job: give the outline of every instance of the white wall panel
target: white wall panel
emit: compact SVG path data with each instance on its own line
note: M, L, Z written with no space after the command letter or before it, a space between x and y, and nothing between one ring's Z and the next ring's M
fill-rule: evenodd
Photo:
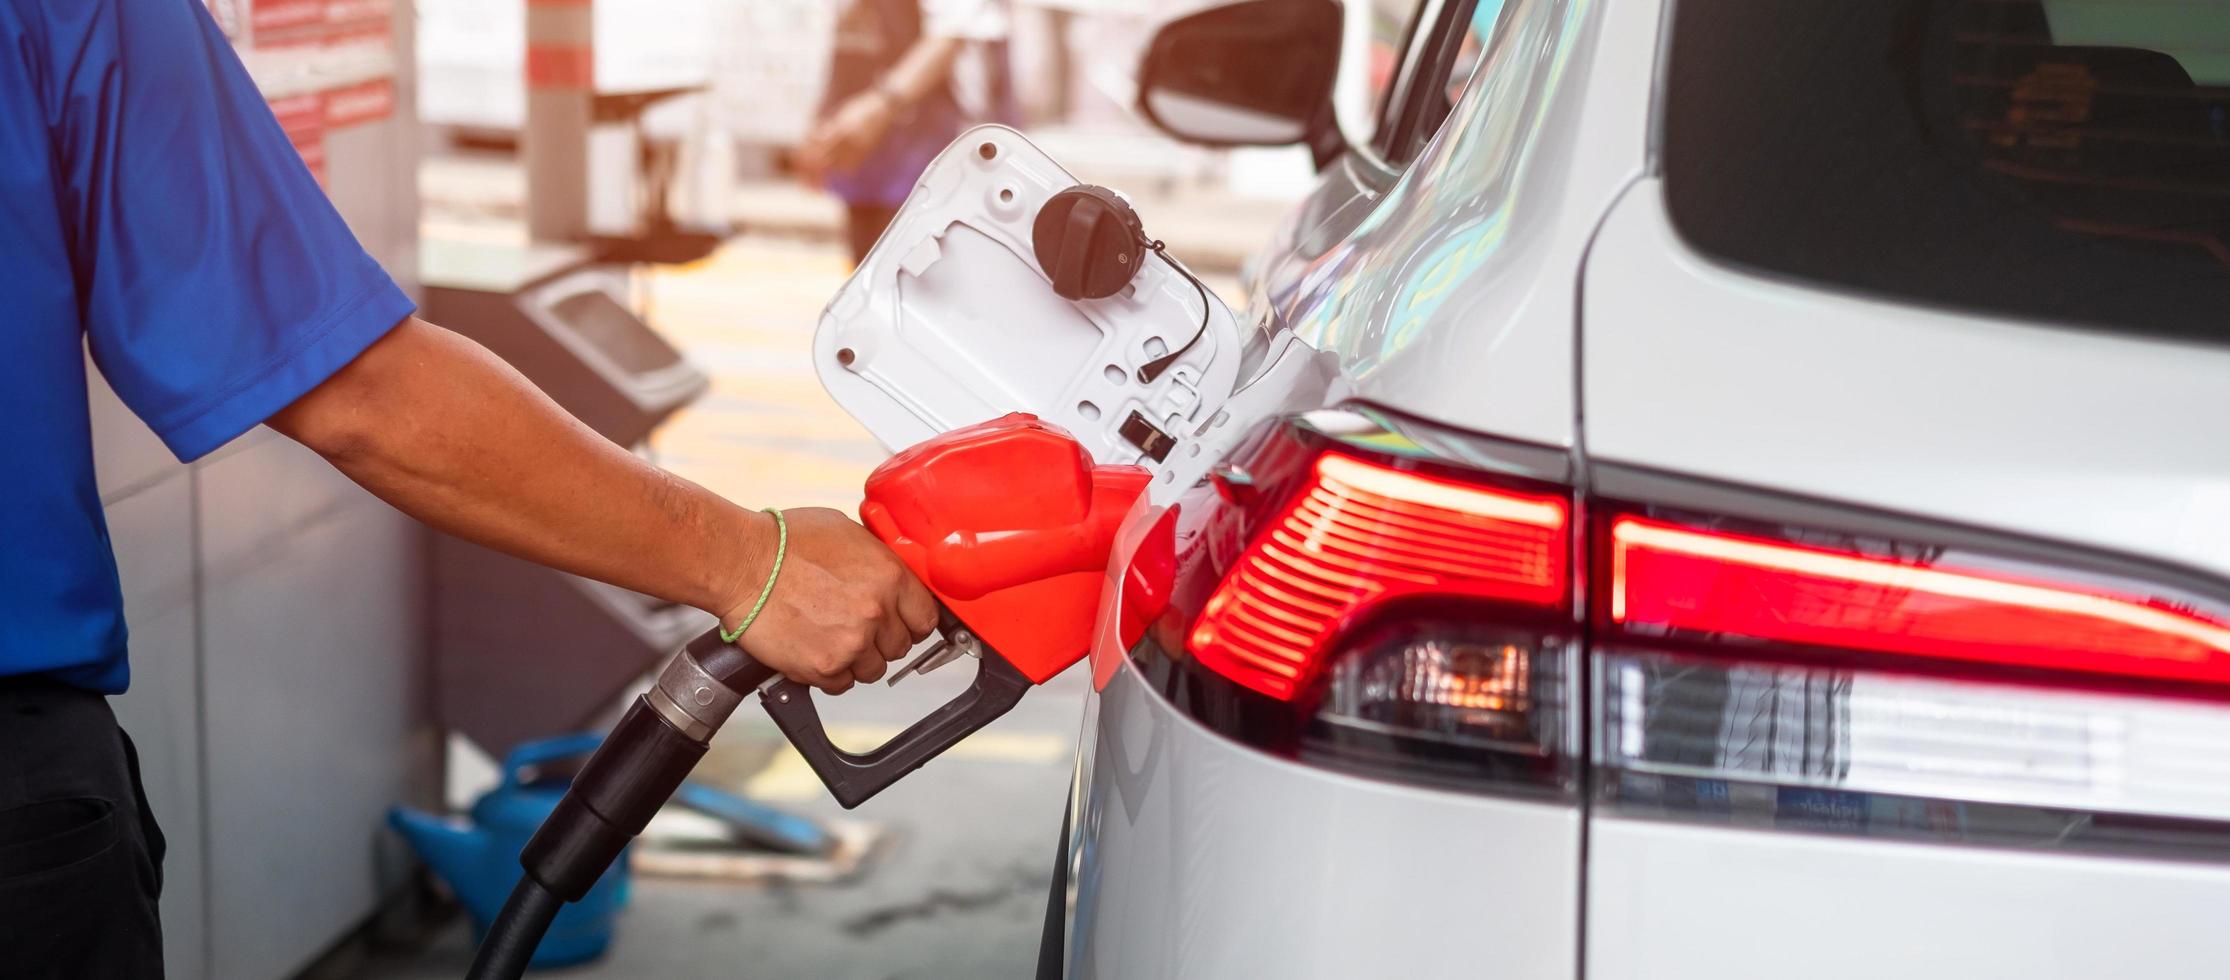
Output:
M172 980L199 980L206 975L205 883L202 767L194 579L191 477L182 470L141 488L105 510L116 552L131 639L132 684L128 693L111 701L116 714L138 749L146 795L168 842L162 903L166 974Z
M259 979L292 973L360 922L393 882L382 881L377 854L386 807L419 797L427 781L438 776L438 741L426 703L419 568L423 538L414 525L356 487L308 451L283 438L261 439L198 469L202 539L201 566L209 794L213 975Z
M164 477L184 474L184 468L145 423L125 406L88 358L86 362L88 405L92 429L97 485L103 501L111 503Z

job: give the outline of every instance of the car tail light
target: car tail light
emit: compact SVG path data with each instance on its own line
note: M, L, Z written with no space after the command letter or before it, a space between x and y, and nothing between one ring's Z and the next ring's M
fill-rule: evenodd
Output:
M2201 700L2104 693L1796 663L1772 663L1614 647L1596 655L1604 690L1598 751L1600 801L1613 812L1984 842L2077 845L2190 853L2196 844L2230 857L2230 707Z
M1598 799L1608 812L1966 842L2230 856L2230 663L2230 620L2217 600L2169 583L2178 576L1990 536L1818 509L1823 523L1781 524L1648 504L1598 503L1595 558L1605 570L1594 600L1593 665L1601 684L1596 750ZM1714 510L1772 510L1736 490L1714 491Z
M1183 504L1190 530L1180 535L1179 582L1160 644L1196 717L1257 746L1340 767L1438 782L1496 782L1577 789L1567 685L1578 650L1571 570L1574 519L1571 492L1558 483L1563 456L1555 451L1477 442L1474 457L1514 454L1527 462L1497 470L1451 465L1401 436L1395 419L1332 411L1282 423L1243 449L1219 478L1221 490Z
M1882 557L1621 515L1610 522L1609 622L1615 626L1836 648L2041 670L2061 670L2128 679L2230 684L2230 625L2178 602L2089 585L1973 568L1912 555Z
M1430 785L1576 799L1585 781L1606 813L1960 840L2230 856L2230 607L2220 582L2113 557L1598 464L1582 498L1563 452L1452 433L1370 409L1313 413L1268 427L1234 453L1222 476L1179 503L1170 601L1131 656L1151 681L1199 722L1260 749L1347 771ZM1594 682L1591 774L1583 770L1578 705L1583 662Z
M1203 664L1248 687L1279 700L1291 700L1312 682L1328 650L1346 627L1381 604L1412 597L1475 598L1560 608L1567 599L1568 504L1559 496L1486 487L1411 472L1339 451L1315 458L1308 481L1269 523L1210 596L1186 643ZM1402 689L1418 697L1464 700L1496 686L1510 660L1461 648L1428 647L1411 655L1400 670Z

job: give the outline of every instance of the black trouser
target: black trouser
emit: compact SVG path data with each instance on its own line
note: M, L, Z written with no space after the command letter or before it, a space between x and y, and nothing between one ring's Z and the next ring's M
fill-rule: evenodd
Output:
M36 677L0 677L0 978L34 978L158 978L162 976L161 941L157 907L165 842L144 799L136 752L101 695Z

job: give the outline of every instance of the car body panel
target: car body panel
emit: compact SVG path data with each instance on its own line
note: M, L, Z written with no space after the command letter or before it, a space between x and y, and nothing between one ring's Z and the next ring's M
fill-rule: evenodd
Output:
M1256 291L1278 319L1304 340L1339 357L1359 397L1415 416L1515 439L1568 447L1575 441L1574 336L1577 273L1596 219L1645 165L1657 4L1645 0L1512 0L1498 43L1482 62L1440 133L1377 201L1367 193L1376 165L1358 148L1333 168L1262 259Z
M2134 555L2230 577L2230 442L2214 435L2230 412L2230 349L2019 323L1902 305L1763 278L1708 261L1687 249L1671 226L1655 179L1637 186L1603 224L1587 273L1584 354L1588 453L1590 457Z
M2221 577L2230 563L2230 443L2204 435L2230 412L2230 350L1987 318L1902 304L1751 274L1698 256L1678 237L1655 178L1636 185L1602 224L1586 274L1583 352L1587 457L1592 465L1625 464L2027 539L2078 545ZM2193 964L2224 961L2218 910L2230 905L2230 866L1647 822L1596 809L1589 823L1588 975L1593 978L1758 976L1802 969L1806 976L2094 977L2194 975Z
M2230 866L1875 841L1815 834L1751 832L1597 817L1591 822L1588 861L1587 976L1593 980L1720 980L1731 977L1803 976L1809 980L1871 980L1883 977L1957 977L1966 980L2216 976L2230 959L2230 932L2222 928L2223 910L2230 907Z
M1085 711L1068 855L1071 895L1065 947L1070 976L1575 976L1578 970L1580 813L1575 807L1414 788L1332 773L1273 758L1210 733L1182 715L1131 668L1113 623L1129 549L1116 549L1092 662L1103 691ZM1514 32L1480 68L1443 129L1407 173L1379 193L1380 166L1358 148L1332 167L1262 256L1250 314L1316 347L1338 378L1322 387L1421 417L1551 446L1576 442L1576 283L1595 220L1643 172L1657 5L1646 0L1537 0L1512 10ZM1233 428L1329 402L1262 384L1230 404ZM1160 514L1145 508L1130 521L1131 538Z
M1117 674L1099 696L1096 721L1084 735L1093 745L1082 808L1072 821L1079 859L1073 871L1075 921L1068 953L1069 976L1081 978L1372 977L1538 977L1575 975L1578 946L1579 813L1575 808L1419 789L1339 774L1271 758L1206 730L1182 715L1129 670Z

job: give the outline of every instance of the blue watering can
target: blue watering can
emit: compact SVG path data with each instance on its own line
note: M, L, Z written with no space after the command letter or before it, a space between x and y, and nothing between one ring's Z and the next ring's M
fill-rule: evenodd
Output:
M567 758L588 755L604 740L600 733L577 733L518 745L503 761L501 784L475 801L469 821L440 817L404 807L391 809L388 821L458 896L474 923L477 945L522 874L519 853L561 799L566 786L561 782L524 783L523 771ZM618 912L626 901L629 877L627 855L624 851L581 901L562 908L529 963L536 968L575 964L602 956L612 937Z

